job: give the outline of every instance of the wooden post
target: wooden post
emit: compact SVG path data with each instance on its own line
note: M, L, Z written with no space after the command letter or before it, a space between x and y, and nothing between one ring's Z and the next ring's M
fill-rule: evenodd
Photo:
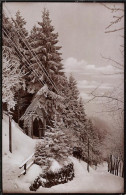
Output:
M33 115L31 115L31 136L33 139Z
M124 178L124 161L123 163L122 172L121 176Z
M87 169L89 173L89 137L88 139L88 160Z
M12 154L12 130L11 126L12 116L9 115L9 150Z
M24 171L25 169L24 176L26 173L26 162L24 165Z
M118 156L117 168L117 177L119 174L119 161L120 161Z

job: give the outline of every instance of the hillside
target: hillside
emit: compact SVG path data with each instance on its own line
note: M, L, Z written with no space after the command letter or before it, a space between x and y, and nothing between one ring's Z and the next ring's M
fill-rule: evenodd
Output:
M34 152L34 148L37 141L32 139L22 132L18 125L12 120L12 128L13 150L12 154L8 151L9 141L8 120L8 116L4 115L3 120L3 129L2 133L3 145L3 160L2 158L3 164L3 191L7 193L7 192L15 193L13 192L22 193L27 193L32 192L28 189L30 185L39 174L42 173L42 169L37 165L34 164L28 171L26 175L19 178L17 177L21 171L18 167L23 160L27 158L30 154ZM98 166L97 171L90 167L90 173L87 172L87 165L84 161L80 161L73 157L69 157L70 161L74 163L75 178L67 183L54 186L50 188L45 188L41 187L35 192L40 193L55 193L62 192L66 193L89 192L93 192L100 193L104 192L109 193L107 192L115 193L113 192L119 193L123 192L123 182L124 182L123 178L112 175L107 172L107 164L105 163ZM55 170L61 167L60 166L55 159L51 166L52 170Z
M4 115L3 117L2 126L2 156L3 182L3 191L5 192L17 192L19 191L18 182L20 183L20 190L22 189L20 179L18 179L18 175L20 174L21 170L19 170L19 165L34 152L35 142L37 141L32 139L22 132L22 130L12 119L12 153L9 152L9 120L8 116ZM37 168L39 169L36 164L35 169L36 167L36 174L38 174ZM36 177L36 176L37 175L33 176Z

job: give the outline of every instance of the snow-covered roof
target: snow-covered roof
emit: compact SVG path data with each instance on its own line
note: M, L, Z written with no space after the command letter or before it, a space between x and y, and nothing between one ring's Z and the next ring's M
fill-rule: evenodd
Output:
M63 100L64 98L62 96L58 95L52 91L48 89L48 87L46 83L37 93L36 96L41 95L43 95L44 94L46 98L48 96L52 98L53 99Z
M49 90L47 85L45 84L36 94L33 100L29 106L26 110L24 114L20 119L20 120L24 120L30 115L36 115L37 117L37 109L41 109L42 110L46 113L45 104L44 100L48 97L51 97L52 99L62 101L63 99L63 97L59 96L61 95L58 95L55 93Z

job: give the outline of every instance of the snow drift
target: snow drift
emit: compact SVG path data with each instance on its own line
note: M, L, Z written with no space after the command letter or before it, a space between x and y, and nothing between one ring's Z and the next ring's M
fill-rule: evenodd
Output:
M4 115L4 119L2 125L2 150L3 156L4 158L7 154L15 158L15 162L16 164L20 164L26 158L33 153L36 141L32 139L25 134L23 132L21 128L12 120L12 156L11 153L9 151L9 126L8 122L9 120L8 116Z

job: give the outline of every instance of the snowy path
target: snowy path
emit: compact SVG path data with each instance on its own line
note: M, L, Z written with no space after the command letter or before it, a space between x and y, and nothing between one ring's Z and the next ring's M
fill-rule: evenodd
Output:
M104 163L103 166L99 166L98 170L96 171L91 168L89 174L87 171L87 165L85 162L81 161L80 162L76 159L74 157L70 157L74 164L75 174L75 178L67 183L54 186L49 189L46 189L41 187L36 191L39 193L45 192L48 193L92 193L90 192L97 193L119 193L123 192L123 178L115 176L107 172L107 169Z

